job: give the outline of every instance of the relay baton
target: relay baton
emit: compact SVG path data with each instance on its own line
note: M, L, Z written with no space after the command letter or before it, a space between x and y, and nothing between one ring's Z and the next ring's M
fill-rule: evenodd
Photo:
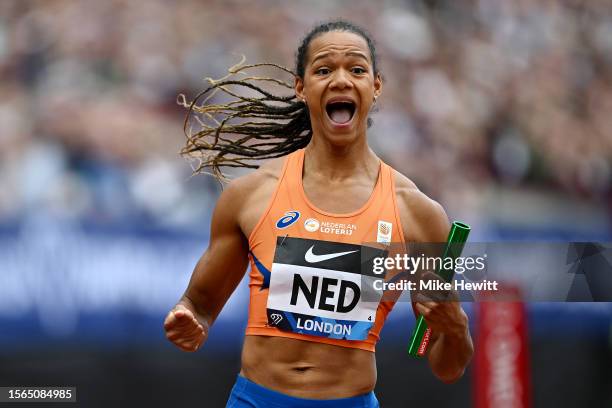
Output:
M470 231L470 227L464 223L458 222L453 222L451 227L442 258L443 260L442 265L446 258L452 258L454 267L456 257L460 256ZM425 354L431 335L431 329L427 325L423 316L419 315L417 319L416 325L411 338L408 350L409 355L416 357L421 357ZM454 274L454 268L440 268L435 273L447 282L451 282Z

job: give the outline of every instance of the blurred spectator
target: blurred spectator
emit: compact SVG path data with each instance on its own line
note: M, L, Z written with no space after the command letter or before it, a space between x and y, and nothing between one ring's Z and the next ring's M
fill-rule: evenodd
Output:
M551 199L541 206L554 205L559 197L590 202L598 208L610 208L612 186L612 9L608 1L478 1L366 2L320 1L317 7L296 2L266 1L254 3L227 1L136 2L120 0L102 2L63 0L48 2L6 0L0 3L0 185L0 222L47 211L51 216L86 219L96 222L124 222L129 219L185 227L207 219L219 188L210 177L189 178L191 167L177 157L183 140L182 123L185 113L175 102L177 93L184 92L191 96L204 87L203 77L219 77L245 53L249 62L269 61L292 67L294 52L301 36L314 22L335 17L345 17L365 26L378 42L386 85L372 132L372 143L390 164L414 178L419 186L454 212L480 218L496 205L484 193L501 189L530 192L540 188Z

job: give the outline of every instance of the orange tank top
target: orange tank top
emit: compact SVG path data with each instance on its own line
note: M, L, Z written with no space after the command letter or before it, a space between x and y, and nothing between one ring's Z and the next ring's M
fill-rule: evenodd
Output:
M346 214L334 214L319 209L310 202L304 192L302 182L304 149L299 149L286 157L278 183L268 206L249 237L249 254L250 266L249 285L250 293L249 316L246 335L278 336L374 351L381 329L395 302L381 300L382 293L374 289L373 281L381 278L373 272L373 258L387 256L385 248L389 243L405 243L396 202L394 179L392 169L381 161L377 183L368 201L359 210Z

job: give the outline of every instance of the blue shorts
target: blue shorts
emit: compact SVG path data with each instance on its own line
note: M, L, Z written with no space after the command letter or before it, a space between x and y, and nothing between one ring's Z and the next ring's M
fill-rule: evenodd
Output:
M379 404L373 391L359 396L347 398L319 400L320 399L307 399L294 397L274 391L259 385L239 375L235 384L232 389L226 408L283 408L287 407L294 408L379 408Z

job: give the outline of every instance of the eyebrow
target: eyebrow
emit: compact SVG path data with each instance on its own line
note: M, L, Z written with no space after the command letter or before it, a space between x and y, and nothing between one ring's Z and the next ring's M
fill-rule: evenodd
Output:
M369 61L367 57L362 52L354 51L349 51L343 54L347 56L352 56L364 59L369 63ZM314 64L317 60L328 57L330 55L330 51L327 51L319 55L313 59L312 64Z

